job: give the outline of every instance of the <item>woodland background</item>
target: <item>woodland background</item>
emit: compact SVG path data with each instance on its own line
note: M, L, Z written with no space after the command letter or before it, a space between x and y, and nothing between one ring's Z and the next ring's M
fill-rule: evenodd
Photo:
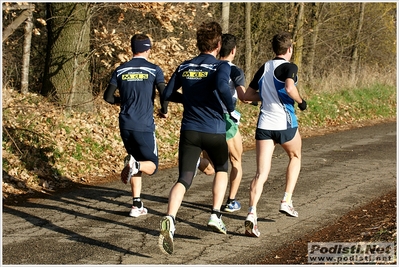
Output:
M396 22L397 2L368 3L320 2L316 3L306 2L279 3L275 2L203 2L183 3L175 2L39 3L3 2L2 81L2 146L3 198L18 194L53 191L71 184L97 182L120 172L125 152L119 135L118 120L119 107L106 104L101 97L116 66L131 59L130 38L134 33L144 33L151 37L153 45L150 61L162 67L167 82L179 63L198 54L196 47L196 27L204 21L214 20L220 22L224 30L237 36L238 50L234 63L245 70L247 85L256 71L266 60L274 56L269 44L273 35L282 30L291 32L294 37L294 56L292 61L299 66L299 90L305 99L314 99L307 114L298 114L300 123L309 130L321 127L335 127L368 119L396 116L396 71L397 55ZM179 104L170 103L170 117L167 121L156 117L158 144L161 168L175 166L177 159L177 148L182 108ZM349 99L349 103L333 103L332 109L322 116L317 107L329 105L330 99L323 98L325 93L339 94L343 92L370 92L362 88L372 88L374 104L382 108L386 107L386 113L364 108L365 104ZM237 107L243 115L241 128L245 149L253 148L253 134L259 107L241 104ZM389 94L379 88L390 87ZM156 98L156 109L160 104ZM366 114L365 118L355 114Z

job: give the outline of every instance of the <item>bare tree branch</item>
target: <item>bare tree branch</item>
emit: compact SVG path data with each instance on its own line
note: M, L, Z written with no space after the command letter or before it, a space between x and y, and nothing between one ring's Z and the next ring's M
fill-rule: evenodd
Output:
M3 42L23 23L27 18L31 16L32 12L34 9L34 5L30 4L29 5L8 6L3 6L3 10L18 10L25 9L21 14L21 15L14 20L11 24L7 26L7 28L3 30L3 34L2 39L3 37Z

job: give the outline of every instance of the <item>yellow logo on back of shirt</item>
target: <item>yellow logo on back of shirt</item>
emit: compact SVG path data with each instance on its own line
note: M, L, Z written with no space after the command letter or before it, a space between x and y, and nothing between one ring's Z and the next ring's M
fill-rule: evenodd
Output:
M194 71L186 71L182 73L182 77L184 77L190 79L199 79L204 78L208 76L208 72Z
M148 74L140 73L136 73L132 74L123 74L122 76L122 80L141 80L148 79Z

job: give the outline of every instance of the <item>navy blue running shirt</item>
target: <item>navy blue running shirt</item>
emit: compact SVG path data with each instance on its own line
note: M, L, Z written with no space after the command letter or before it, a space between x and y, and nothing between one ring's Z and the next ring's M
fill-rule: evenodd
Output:
M121 107L119 115L119 124L121 129L148 132L153 132L155 129L155 124L153 115L154 109L154 101L156 93L155 88L155 84L164 83L164 75L160 67L147 61L144 57L136 57L131 60L118 67L113 73L109 84L115 85L118 87L120 94Z
M214 134L225 134L226 130L225 121L223 115L223 109L220 103L220 99L225 105L228 112L235 111L229 86L230 73L231 69L227 61L221 61L209 54L201 54L190 60L183 62L175 71L165 89L163 95L165 101L171 100L174 94L176 94L178 89L182 87L183 107L184 105L183 117L181 125L181 131L185 131L189 130Z

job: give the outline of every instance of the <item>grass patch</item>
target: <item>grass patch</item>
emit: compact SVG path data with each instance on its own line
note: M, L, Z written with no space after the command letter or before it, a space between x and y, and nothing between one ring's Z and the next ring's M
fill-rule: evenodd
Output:
M101 99L96 102L97 113L88 114L72 112L64 115L62 110L39 95L33 94L22 95L4 88L3 96L7 93L10 97L3 99L6 103L3 107L3 188L11 188L10 184L21 182L27 187L18 189L26 191L34 187L31 183L35 183L40 187L44 180L56 188L65 181L82 182L87 181L94 171L97 177L103 177L120 172L126 152L120 137L118 121L119 108L108 104ZM305 94L309 109L303 112L295 108L301 129L318 127L323 128L333 127L342 124L349 124L353 122L396 117L396 86L377 84L342 90L315 92ZM181 104L169 103L169 117L166 119L155 117L159 162L160 169L177 165L179 136L183 109ZM244 149L253 149L255 142L254 137L260 106L256 106L238 102L237 109L241 114L240 128ZM159 102L157 97L154 110L159 109Z
M336 92L323 92L312 95L307 99L308 105L308 109L304 112L297 112L298 118L302 127L311 126L326 126L337 125L357 121L372 120L380 118L391 118L396 117L396 107L397 103L396 96L396 87L385 85L377 84L370 87L343 90Z

